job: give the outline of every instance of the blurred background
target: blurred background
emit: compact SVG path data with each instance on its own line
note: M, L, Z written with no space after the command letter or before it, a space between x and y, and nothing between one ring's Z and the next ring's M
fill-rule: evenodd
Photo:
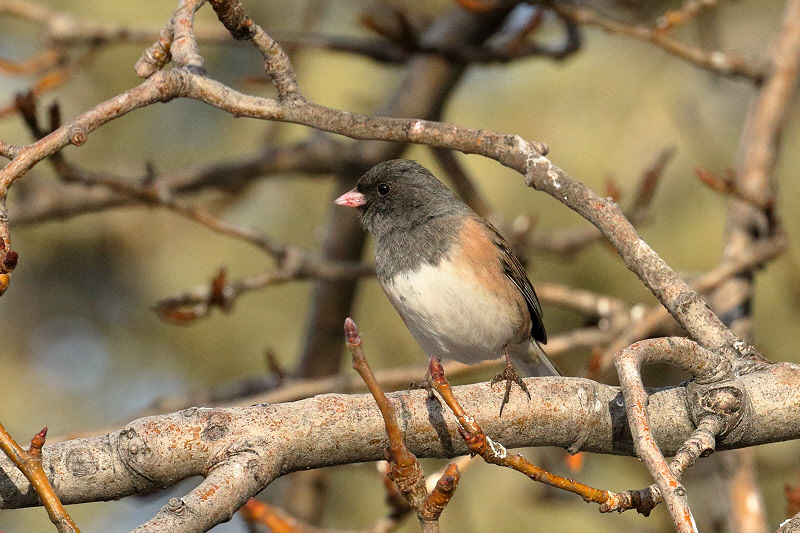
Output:
M28 182L57 182L54 171L45 161L28 173L12 191L10 210L13 248L21 257L10 287L0 302L0 420L21 444L46 425L52 437L121 427L159 399L266 376L265 350L272 350L280 366L292 372L305 345L312 281L295 281L242 295L228 314L216 309L207 317L181 326L163 321L151 310L161 299L208 283L223 266L231 280L267 270L274 262L259 250L159 208L128 207L30 224L15 224L15 204ZM621 190L620 204L630 200L641 174L667 146L677 150L665 170L641 235L675 270L690 275L712 269L720 262L728 198L712 191L697 180L695 169L702 166L720 175L737 165L741 132L754 89L750 82L717 76L638 41L586 27L580 50L562 61L537 56L509 62L471 65L446 101L442 120L546 142L551 161L601 194L610 178ZM138 110L93 132L84 146L64 149L69 161L93 172L140 179L148 162L159 172L249 158L270 145L290 144L314 134L304 127L237 118L195 101L175 101ZM599 516L595 506L534 484L517 473L478 464L466 471L441 523L445 531L669 531L673 528L662 505L648 519L632 513ZM237 193L203 192L192 197L223 218L306 250L320 250L338 182L329 174L288 173L261 175ZM405 67L312 46L295 46L290 51L304 96L318 104L368 114L382 108L401 82ZM754 345L772 360L800 362L794 342L800 337L800 292L796 248L790 250L758 274L754 316ZM60 85L39 95L41 112L56 100L66 121L140 82L132 68L148 43L126 42L99 45ZM607 245L600 242L568 257L530 251L527 268L533 282L564 284L651 306L657 302ZM312 35L376 37L360 20L363 15L386 16L385 2L330 0L287 3L267 0L244 2L249 15L273 36ZM780 25L783 1L728 1L674 32L677 39L761 58ZM589 224L550 197L527 188L521 176L486 158L456 155L502 222L529 216L539 233L556 232ZM423 364L425 358L373 278L359 282L354 311L373 369ZM382 484L373 464L332 468L326 475L327 495L317 517L325 526L364 528L386 512ZM175 8L174 2L108 0L104 2L34 0L37 4L79 19L159 30ZM209 76L249 94L273 95L272 89L251 79L263 76L261 56L251 45L230 40L199 43ZM82 531L127 531L147 520L170 498L187 492L193 481L149 497L69 507ZM560 453L530 452L530 457L557 472L614 491L647 486L650 477L633 458L587 456L580 472L570 472ZM757 448L758 473L773 531L786 516L783 485L800 483L798 443L782 443ZM800 197L795 178L800 159L800 108L792 106L778 168L779 211L791 241L800 234ZM47 46L41 25L6 15L0 18L0 57L19 62ZM0 531L7 533L42 531L52 528L43 509L0 511ZM455 7L449 1L390 3L420 30ZM681 2L638 5L607 2L600 9L646 26ZM713 530L706 521L702 464L687 474L687 487L701 530ZM0 75L0 106L6 107L38 81L35 76ZM545 322L551 336L581 325L583 317L544 303ZM30 134L17 114L0 117L0 139L18 145L30 143ZM585 375L590 351L582 348L557 359L566 375ZM546 15L535 39L556 44L563 34L556 18ZM447 180L428 148L412 147L405 153ZM676 385L683 376L658 368L646 376L648 386ZM266 498L284 504L290 479L282 479L265 491ZM197 13L197 28L217 29L219 23L207 5ZM214 531L246 531L239 517ZM91 44L76 44L69 54L83 57ZM400 530L419 530L412 518ZM427 473L445 462L426 461ZM491 371L468 380L488 379Z

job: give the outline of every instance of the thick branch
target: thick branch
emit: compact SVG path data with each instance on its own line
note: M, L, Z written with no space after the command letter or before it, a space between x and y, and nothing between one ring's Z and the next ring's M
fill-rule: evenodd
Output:
M324 395L293 403L228 409L188 409L174 414L137 420L124 429L104 437L80 439L44 446L43 461L64 504L114 499L129 495L153 492L193 475L205 475L217 469L241 491L223 498L201 502L189 497L182 499L189 507L177 531L199 530L204 515L223 520L232 509L276 477L295 470L382 459L386 442L384 422L370 395ZM510 401L501 420L496 414L499 391L486 383L457 387L453 390L466 410L473 413L484 430L508 448L527 446L554 446L600 453L631 455L633 447L619 390L580 378L550 378L527 379L533 401ZM763 371L741 377L741 384L749 393L750 410L742 431L733 432L720 442L717 449L744 447L800 437L800 417L794 407L800 403L800 365L776 364ZM407 447L419 457L452 457L469 453L451 414L422 390L388 395L398 408L398 422L405 430ZM673 455L695 430L687 409L686 389L680 387L650 391L648 408L652 433L663 454ZM14 508L39 504L35 493L10 460L0 460L0 508ZM218 475L196 490L222 486Z

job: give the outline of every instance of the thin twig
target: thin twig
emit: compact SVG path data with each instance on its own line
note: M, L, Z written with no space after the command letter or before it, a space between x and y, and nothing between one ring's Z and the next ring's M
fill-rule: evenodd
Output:
M582 225L577 227L559 231L542 231L531 234L528 238L528 246L540 250L546 251L562 257L569 258L586 247L602 238L602 233L598 231L596 227ZM633 199L625 209L625 215L633 225L637 226L645 221L649 215L652 201L665 170L675 151L673 147L666 147L648 167L643 170L633 193Z
M657 28L628 24L605 16L589 8L583 7L574 7L559 3L553 5L553 9L562 16L572 19L580 25L596 26L610 33L627 36L643 42L651 43L667 52L696 66L720 75L746 79L759 84L765 75L764 68L749 61L737 54L731 52L711 51L699 49L669 37L668 33L661 31Z
M680 9L668 11L663 15L659 19L656 26L657 30L663 33L669 32L679 26L687 23L696 17L702 10L714 8L718 5L720 0L684 0L683 4Z
M679 475L669 467L650 430L650 419L647 408L648 397L641 380L641 367L643 363L665 362L677 365L701 382L707 383L723 379L731 373L731 365L717 354L704 349L686 338L661 338L642 341L616 353L614 360L618 373L634 444L638 457L644 462L657 484L678 532L689 533L697 531L688 503L686 490L680 482ZM687 466L694 461L692 438L681 447L685 455L678 462ZM711 427L719 433L725 425L716 425ZM697 455L708 445L697 446Z
M709 272L689 280L689 286L701 293L705 294L714 290L732 278L741 274L751 272L755 270L784 253L788 247L788 238L784 232L778 232L770 239L753 244L740 257L724 262ZM659 305L643 311L631 327L625 329L620 336L606 347L604 351L597 359L596 367L589 377L603 376L611 368L614 353L635 342L648 338L653 332L671 322L673 318L664 307Z
M621 511L633 507L630 500L619 494L593 488L573 480L553 474L530 463L521 454L511 455L504 446L487 436L472 416L468 415L456 399L446 378L440 362L434 358L430 358L430 376L431 384L448 406L458 421L460 434L473 454L479 455L488 463L506 467L519 471L533 480L580 495L585 501L599 503L601 512Z
M429 494L426 487L424 474L415 455L409 451L405 444L398 424L394 406L382 391L369 366L364 355L361 337L355 324L351 318L345 320L345 335L347 347L351 354L354 368L359 374L369 389L379 408L386 427L386 433L389 439L389 445L386 449L386 459L390 465L390 476L401 493L416 512L424 532L439 532L438 520L442 512L449 502L456 488L459 477L459 470L455 464L451 464L437 482L433 490Z
M47 432L47 428L42 429L38 434L33 437L29 450L23 450L13 439L0 423L0 448L26 477L35 490L48 513L50 519L60 533L81 533L59 500L49 481L42 465L42 449L44 445Z
M20 152L20 148L12 144L0 141L0 156L4 157L8 159L12 159L16 157Z

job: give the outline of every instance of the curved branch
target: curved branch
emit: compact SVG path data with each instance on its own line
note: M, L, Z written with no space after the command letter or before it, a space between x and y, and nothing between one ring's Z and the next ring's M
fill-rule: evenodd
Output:
M728 329L697 294L643 241L615 203L601 197L571 177L545 157L548 148L541 143L527 141L518 136L504 135L484 130L476 130L433 121L368 116L338 111L303 100L278 100L245 95L214 80L179 69L167 72L159 71L141 85L99 105L35 143L22 149L17 157L0 172L0 194L35 164L80 137L82 143L90 132L105 123L135 109L181 96L196 99L238 116L297 123L359 139L400 141L442 147L485 156L525 174L527 184L551 195L597 226L616 248L628 267L636 274L695 340L708 349L724 351L731 359L756 353Z

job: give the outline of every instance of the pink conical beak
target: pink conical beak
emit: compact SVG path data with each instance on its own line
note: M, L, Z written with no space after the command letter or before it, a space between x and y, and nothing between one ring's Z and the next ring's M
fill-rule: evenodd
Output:
M337 198L334 203L338 205L352 207L357 207L365 204L367 200L365 195L359 192L354 188Z

